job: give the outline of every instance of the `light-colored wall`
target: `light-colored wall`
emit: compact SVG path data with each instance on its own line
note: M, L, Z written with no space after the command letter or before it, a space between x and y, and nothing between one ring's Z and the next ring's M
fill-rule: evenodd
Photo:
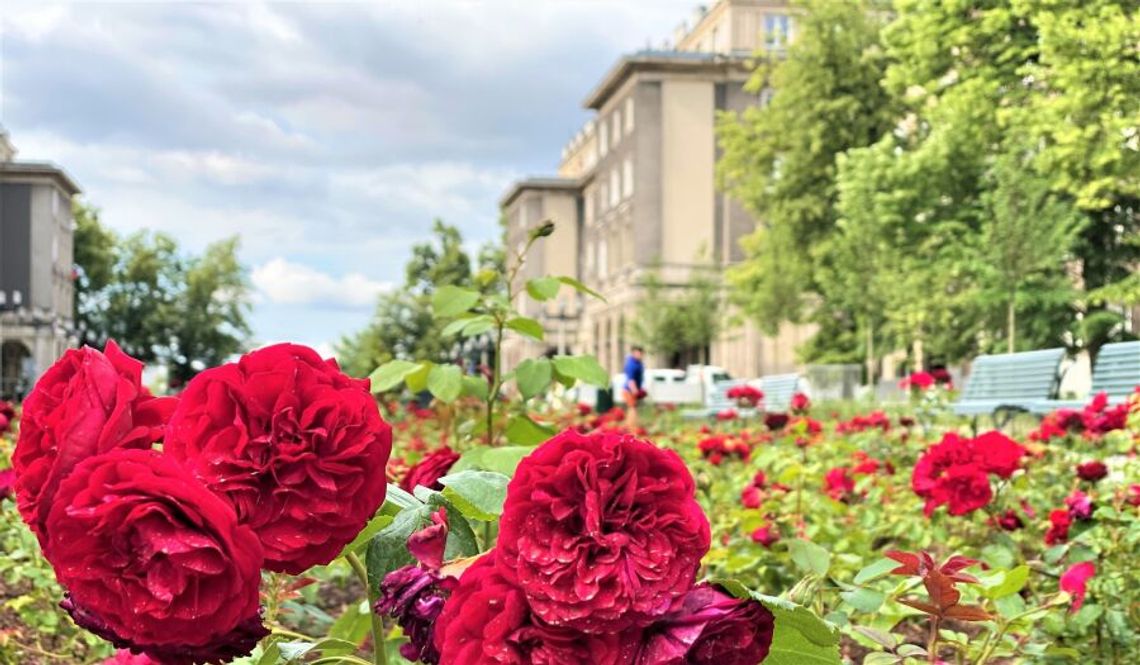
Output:
M715 135L713 124L714 92L712 81L666 80L661 83L663 237L661 259L667 263L690 263L702 246L709 252L713 246L714 178Z

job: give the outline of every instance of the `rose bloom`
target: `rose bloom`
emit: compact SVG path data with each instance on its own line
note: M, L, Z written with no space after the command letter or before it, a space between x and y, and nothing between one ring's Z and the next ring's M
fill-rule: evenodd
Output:
M1126 501L1133 506L1140 506L1140 484L1132 484L1127 488L1126 495Z
M101 665L160 665L144 654L132 654L129 650L120 649L112 656L103 661Z
M1020 463L1027 450L1005 435L997 431L989 431L969 441L975 455L986 469L986 471L1007 479L1020 467Z
M496 549L499 571L524 589L533 612L546 623L590 633L616 633L626 628L644 626L673 609L693 584L700 561L710 547L710 527L695 497L695 481L677 454L631 436L611 432L584 435L567 430L539 447L521 462L509 485Z
M434 637L441 665L633 665L640 639L639 631L590 635L550 626L537 617L528 606L526 594L501 574L492 559L492 554L483 557L464 572L436 622Z
M14 486L16 478L15 471L11 469L0 471L0 502L10 497Z
M1108 475L1108 470L1105 464L1099 460L1095 460L1079 464L1076 468L1076 472L1079 478L1088 482L1096 482L1104 478Z
M1068 510L1058 510L1051 511L1049 515L1050 525L1045 536L1045 543L1051 546L1067 541L1069 529L1072 523L1072 518Z
M637 661L638 665L755 665L766 659L774 634L774 615L758 601L737 599L708 584L695 587L686 595L680 609L652 626L646 633L645 644Z
M762 504L764 495L760 489L754 485L749 485L741 492L741 503L743 507L751 509L759 508Z
M1091 498L1089 495L1078 490L1074 490L1065 500L1070 516L1083 521L1091 519L1094 510L1094 506Z
M772 431L783 429L789 421L789 416L785 413L774 412L765 414L764 423L767 428Z
M811 407L811 401L807 395L801 392L797 392L793 394L790 403L790 410L796 413L804 413Z
M780 533L778 527L774 524L767 521L764 525L754 530L751 536L752 541L765 547L770 548L774 544L780 540Z
M108 341L104 354L89 347L68 350L39 380L24 404L19 437L12 459L17 476L16 488L17 504L22 517L45 547L49 539L44 527L59 484L79 462L91 456L117 448L149 448L163 436L163 428L175 404L174 398L155 398L141 385L142 363L123 353L113 341Z
M421 486L435 490L443 490L442 485L438 482L440 478L444 477L460 456L460 455L445 445L439 449L425 456L409 470L400 483L400 487L409 493L413 492L416 486Z
M454 578L441 576L437 573L417 566L411 565L392 571L385 576L380 586L380 596L375 605L375 612L392 616L409 640L400 647L401 656L410 661L418 661L431 665L438 664L440 656L433 639L434 626L456 582Z
M829 497L837 501L842 501L847 499L854 491L854 479L850 476L848 467L838 467L832 469L825 474L825 490Z
M385 469L392 445L391 427L381 419L367 380L352 379L341 372L334 361L325 361L311 348L281 343L246 354L238 361L202 372L190 381L170 422L164 450L191 468L197 477L232 504L241 522L254 528L265 550L267 570L297 574L314 565L329 563L355 537L385 500Z
M1087 583L1096 573L1095 562L1087 561L1072 565L1060 576L1059 585L1061 590L1070 593L1074 598L1069 612L1077 612L1083 604L1087 593Z
M61 483L46 524L50 538L50 559L59 580L69 593L64 605L79 625L123 648L132 648L170 665L230 658L247 654L267 632L260 624L258 602L262 549L252 529L239 525L231 506L193 479L176 461L156 451L116 450L86 459Z
M997 518L998 525L1005 531L1014 531L1023 528L1024 524L1019 515L1013 509L1009 509Z

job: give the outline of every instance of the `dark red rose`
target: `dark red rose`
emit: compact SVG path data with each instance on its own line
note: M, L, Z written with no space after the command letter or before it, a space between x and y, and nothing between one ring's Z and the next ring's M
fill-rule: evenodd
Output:
M198 478L232 504L241 522L252 527L264 545L267 570L297 574L314 565L329 563L355 537L384 501L386 491L385 470L393 437L368 389L368 381L353 379L342 373L333 361L325 361L311 348L281 343L249 353L238 361L202 372L190 381L169 424L164 450L191 468Z
M640 642L639 632L590 635L550 626L534 615L528 606L526 594L500 573L489 554L478 561L464 572L436 623L435 642L440 654L439 665L632 665Z
M522 461L510 483L500 525L497 553L499 571L524 589L534 613L548 624L594 633L615 633L630 627L643 627L673 609L693 583L701 559L711 545L709 524L694 496L696 484L677 454L628 435L607 432L584 435L568 430L542 445Z
M778 527L771 522L767 522L762 526L754 530L751 536L752 541L765 547L770 548L774 544L780 540L780 533Z
M774 615L757 601L737 599L710 585L701 585L692 589L685 597L680 609L652 626L646 633L645 644L638 659L638 665L756 665L766 658L773 638L774 630Z
M163 429L175 404L174 398L153 398L141 385L142 364L121 351L115 343L108 341L104 354L89 347L69 350L41 377L24 404L18 442L12 460L17 475L16 492L19 511L44 548L49 541L44 524L52 507L58 486L78 463L94 455L118 448L148 449L163 436Z
M247 654L268 631L260 626L258 602L262 549L252 529L239 525L231 506L193 479L176 461L156 451L126 449L96 455L79 464L60 485L46 524L50 539L50 558L60 582L70 593L64 605L79 625L122 647L145 653L166 664L218 661Z
M1099 460L1095 460L1079 464L1076 469L1077 474L1083 481L1095 482L1105 478L1108 474L1108 470L1105 464Z
M441 576L435 572L416 566L406 566L387 574L380 585L380 598L376 601L375 611L392 616L408 638L408 642L402 645L400 651L405 659L432 665L439 663L440 656L433 639L434 627L447 599L458 581L453 578Z
M1094 511L1094 506L1090 496L1078 490L1074 490L1065 500L1066 505L1069 510L1070 516L1082 521L1091 519Z
M782 430L787 424L789 420L789 416L785 413L774 412L765 414L764 422L766 427L772 431Z
M1013 509L1009 509L997 519L999 525L1003 530L1010 531L1014 531L1023 528L1024 524L1019 515Z
M461 455L445 445L439 449L425 456L409 470L400 483L400 487L409 493L413 492L416 486L422 486L429 489L442 490L442 485L438 482L440 478L444 477Z

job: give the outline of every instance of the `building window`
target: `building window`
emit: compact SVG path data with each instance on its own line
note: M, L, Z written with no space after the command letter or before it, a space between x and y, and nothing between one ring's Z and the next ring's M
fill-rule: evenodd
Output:
M791 26L790 17L785 14L766 14L764 19L765 35L765 45L769 48L781 48L785 46L790 39L791 33Z
M634 127L634 100L632 95L625 100L625 132L627 135L633 131Z
M607 210L608 196L608 183L602 182L598 191L597 203L598 207L598 212L601 213Z
M599 128L599 152L600 156L605 156L609 149L609 145L608 124L604 122L601 122Z
M616 206L619 202L621 198L621 176L620 172L616 167L610 171L609 195L609 203L610 207Z
M621 110L616 110L612 116L613 144L616 146L620 141L622 133L621 114Z
M598 241L597 257L598 274L600 278L606 278L608 274L608 253L606 240L603 238Z
M628 156L623 161L622 169L623 171L622 176L623 188L622 192L624 198L628 198L632 195L634 190L633 173L633 165L632 158Z

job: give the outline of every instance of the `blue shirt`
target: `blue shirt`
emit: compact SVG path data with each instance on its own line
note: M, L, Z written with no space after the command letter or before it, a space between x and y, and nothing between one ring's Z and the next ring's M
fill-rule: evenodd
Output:
M644 369L642 361L631 355L627 357L624 368L624 374L627 382L623 385L623 390L628 389L628 383L632 380L635 384L638 390L642 390L643 382Z

